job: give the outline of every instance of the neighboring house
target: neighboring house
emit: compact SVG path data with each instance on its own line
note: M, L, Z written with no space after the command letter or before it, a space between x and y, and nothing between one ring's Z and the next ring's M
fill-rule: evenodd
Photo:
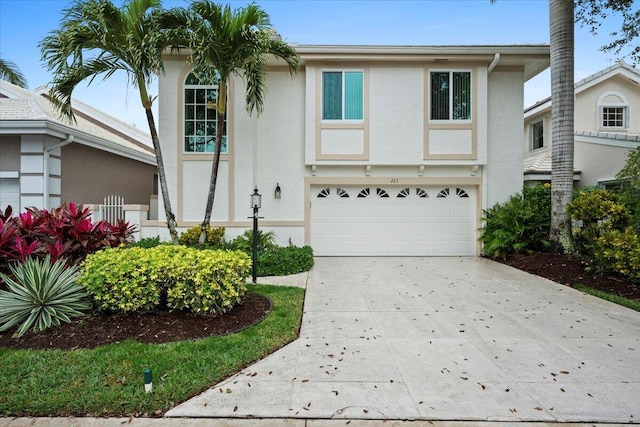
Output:
M106 195L122 195L126 204L149 205L151 196L156 194L156 162L149 135L76 100L73 103L76 123L69 122L58 115L47 97L47 88L43 87L30 91L0 80L0 208L4 209L10 204L16 213L28 207L52 209L66 202L75 202L85 205L102 203Z
M640 71L622 61L575 83L575 94L574 183L576 187L599 186L605 188L618 185L615 180L616 175L624 165L630 150L640 146ZM551 99L549 98L525 109L524 140L525 159L524 164L524 176L525 184L530 185L551 181L551 149L552 143L551 120Z
M280 244L312 245L315 255L478 255L477 239L482 210L521 190L523 153L520 147L524 82L549 67L548 45L506 46L295 46L303 63L298 75L292 78L283 63L270 66L263 115L248 116L245 106L245 86L238 77L232 80L225 140L213 212L213 226L226 226L228 239L251 227L250 193L257 187L262 195L260 227L274 231ZM211 167L215 125L215 110L208 108L207 100L216 95L217 87L194 76L186 57L177 53L164 55L166 75L159 79L159 129L171 200L181 229L199 224L203 218ZM145 236L153 236L167 229L161 225L143 230Z

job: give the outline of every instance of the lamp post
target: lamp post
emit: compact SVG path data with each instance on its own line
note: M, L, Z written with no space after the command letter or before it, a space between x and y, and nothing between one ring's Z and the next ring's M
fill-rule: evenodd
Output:
M258 254L258 211L261 206L261 196L258 192L257 186L251 196L251 206L253 209L253 239L252 262L252 282L255 286L257 283L257 276Z

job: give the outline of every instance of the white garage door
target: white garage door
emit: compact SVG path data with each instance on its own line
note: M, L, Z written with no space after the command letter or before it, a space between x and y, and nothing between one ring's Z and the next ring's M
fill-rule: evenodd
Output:
M4 210L9 205L11 205L13 210L14 214L17 214L20 210L19 202L20 198L19 189L19 180L17 179L0 178L0 209Z
M310 238L314 253L319 256L367 256L473 256L476 252L476 191L474 187L443 186L435 187L324 186L311 188L311 211Z

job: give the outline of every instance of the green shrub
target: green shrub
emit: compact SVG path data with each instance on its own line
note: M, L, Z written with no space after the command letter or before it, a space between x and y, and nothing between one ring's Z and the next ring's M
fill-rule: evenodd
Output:
M0 273L0 279L6 283L8 290L0 290L0 331L6 330L21 323L14 336L21 336L31 328L35 331L41 331L53 326L60 325L61 321L69 322L72 317L80 316L91 307L87 293L80 285L76 283L78 272L77 266L66 267L66 259L60 259L53 263L47 255L44 259L29 258L22 264L11 263L9 268L14 278Z
M246 290L246 284L245 279L248 275L251 267L251 262L247 254L239 251L199 250L193 250L186 253L182 261L184 269L186 274L176 277L167 290L167 303L170 308L179 309L185 309L195 313L217 314L226 312L239 303Z
M251 263L249 257L241 252L213 250L200 250L183 246L161 245L149 249L137 248L118 248L105 250L87 257L80 280L94 300L98 309L119 312L131 312L149 310L165 302L168 308L189 310L196 313L208 313L212 314L225 312L238 303L245 290L244 278L248 276Z
M151 248L158 246L165 243L160 240L160 236L156 236L154 237L141 239L138 241L130 243L127 247Z
M92 298L97 309L101 311L109 311L126 313L150 310L160 303L160 286L158 282L160 275L157 263L153 256L154 249L134 248L111 248L89 255L84 261L79 283L83 285Z
M490 208L485 210L483 218L485 225L481 228L479 240L483 245L484 254L489 257L506 259L509 255L529 250L545 250L549 245L548 237L550 226L551 201L549 187L544 185L533 187L525 187L522 193L511 196L505 203L497 204Z
M620 203L618 195L601 189L593 189L578 192L569 206L568 211L573 224L572 228L573 244L577 254L586 258L592 258L595 252L597 240L603 233L614 230L623 231L629 223L630 215L624 205Z
M218 247L224 243L225 227L213 228L209 226L206 231L206 236L205 245L211 247ZM199 240L202 228L200 226L196 226L189 229L180 235L178 241L182 245L194 247L199 245Z
M310 270L314 264L312 247L306 246L302 247L292 246L286 247L278 247L270 251L259 252L258 257L258 276L280 276L294 274Z
M616 230L610 230L605 232L598 238L595 247L595 257L596 265L600 271L618 274L628 277L633 280L640 280L640 242L638 235L632 227L628 227L624 231Z
M232 241L230 245L233 249L242 251L251 255L253 246L253 230L249 229ZM279 246L275 242L275 235L273 231L265 232L258 230L257 243L258 252L269 251L273 250Z

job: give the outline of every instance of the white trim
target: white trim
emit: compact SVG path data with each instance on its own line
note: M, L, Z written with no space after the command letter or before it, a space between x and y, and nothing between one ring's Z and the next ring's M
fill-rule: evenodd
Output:
M611 135L612 137L592 135L585 135L575 134L574 140L579 142L617 147L624 148L634 149L640 146L640 137L635 141L629 139L623 138L615 138L616 135ZM623 137L627 135L625 135L619 135Z
M19 178L19 172L15 171L0 171L0 179L15 179Z

